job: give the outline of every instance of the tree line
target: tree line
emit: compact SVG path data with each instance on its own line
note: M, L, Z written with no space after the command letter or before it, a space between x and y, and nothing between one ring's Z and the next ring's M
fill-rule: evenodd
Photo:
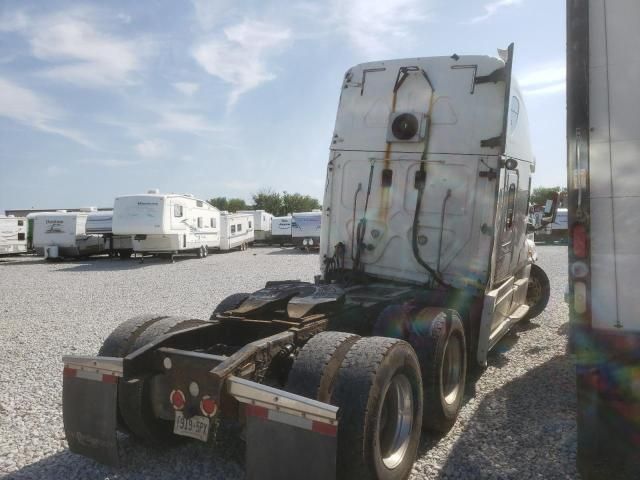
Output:
M249 205L242 199L238 198L216 197L210 199L209 203L219 209L231 212L235 212L239 210L264 210L276 216L285 216L291 213L309 211L322 208L320 202L309 195L304 195L299 193L277 192L271 189L264 189L252 195L253 205Z
M567 194L567 187L562 187L557 186L555 187L540 187L534 188L531 194L530 199L530 203L534 205L544 205L547 199L551 198L552 194L556 192L559 194L558 203L558 207L564 207L566 202Z

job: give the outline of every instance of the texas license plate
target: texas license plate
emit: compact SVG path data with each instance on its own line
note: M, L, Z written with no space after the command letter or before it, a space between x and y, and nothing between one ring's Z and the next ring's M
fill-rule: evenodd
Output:
M175 414L174 429L174 433L180 435L197 439L206 442L208 438L210 419L203 416L193 416L187 419L181 411L176 411Z

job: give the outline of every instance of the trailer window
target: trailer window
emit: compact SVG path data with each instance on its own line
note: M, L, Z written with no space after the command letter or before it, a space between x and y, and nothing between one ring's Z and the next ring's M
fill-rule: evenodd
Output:
M17 223L18 226L22 226L24 225L24 221L22 220L18 220Z
M231 225L230 229L232 234L236 232L236 230L235 225Z
M211 218L210 220L210 224L211 228L216 228L216 222L215 218Z
M520 110L520 102L516 96L513 96L511 101L510 112L510 127L512 132L516 128L518 121Z
M508 190L507 207L507 212L505 226L505 230L511 229L513 225L514 211L515 207L516 189L516 185L513 183L511 183Z
M25 240L25 233L21 233L23 232L19 233L18 234L18 240L21 241Z
M196 203L197 207L201 207L203 206L203 202L198 200L197 202L196 200Z
M252 227L252 223L250 220L248 223L248 228L251 229Z
M198 228L202 228L203 226L203 219L202 217L198 217L197 220L197 226Z
M174 216L177 217L182 217L183 215L183 206L181 205L174 205Z
M237 231L240 232L242 231L242 226L241 224L237 224Z

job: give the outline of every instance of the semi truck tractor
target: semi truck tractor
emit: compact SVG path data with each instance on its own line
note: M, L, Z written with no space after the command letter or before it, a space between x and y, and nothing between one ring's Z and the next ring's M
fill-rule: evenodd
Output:
M640 211L640 171L637 164L640 147L640 94L636 86L640 64L640 54L629 46L638 44L640 37L637 22L640 17L640 3L632 0L607 1L603 0L571 1L567 2L568 54L567 58L569 234L569 299L572 347L577 362L578 420L578 467L583 479L640 479L640 310L635 283L640 269L640 245L636 220Z
M512 72L512 46L499 57L455 55L374 62L353 66L344 76L327 168L320 243L320 274L313 281L270 281L260 291L235 293L215 307L209 319L147 314L124 321L104 342L97 356L64 356L63 408L66 437L71 451L108 463L118 462L117 430L155 444L172 444L189 438L205 441L224 418L241 423L246 441L246 472L249 479L305 478L310 479L400 479L409 476L423 429L447 433L462 406L468 369L487 365L488 353L515 324L528 321L545 309L549 287L547 276L534 262L536 246L526 240L530 180L535 164L529 139L526 108Z

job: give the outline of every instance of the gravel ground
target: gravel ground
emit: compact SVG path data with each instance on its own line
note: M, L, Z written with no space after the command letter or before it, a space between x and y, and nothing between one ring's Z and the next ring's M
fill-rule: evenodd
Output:
M123 436L121 446L124 468L111 469L67 451L61 416L62 354L95 354L105 337L125 318L151 312L207 317L215 305L228 294L261 288L267 280L297 278L311 281L318 270L317 256L298 253L290 249L256 248L248 251L208 256L207 260L180 259L174 265L156 259L144 262L111 260L105 258L53 264L29 257L0 260L0 386L0 474L7 478L124 479L243 478L242 443L233 435L223 432L210 444L193 443L167 451L154 451ZM567 310L562 299L566 276L566 247L540 247L541 264L552 280L552 298L545 313L506 337L490 356L489 367L469 382L466 402L455 428L445 437L424 436L411 479L524 478L575 478L575 391L570 360L566 354L567 332Z

